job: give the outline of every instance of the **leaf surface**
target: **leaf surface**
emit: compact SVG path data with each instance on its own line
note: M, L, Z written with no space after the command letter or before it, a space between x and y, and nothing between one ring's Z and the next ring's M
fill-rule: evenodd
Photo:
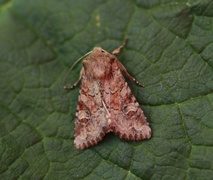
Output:
M59 1L55 0L1 0L0 5L0 158L0 179L194 179L212 179L213 175L213 55L213 4L211 0L182 0L178 1L170 0L136 1L102 0L80 1L68 0ZM74 135L74 122L79 86L75 89L68 92L63 89L63 80L71 65L80 57L91 50L96 46L100 46L110 53L121 44L127 36L129 40L126 46L118 58L135 78L144 84L145 88L138 87L127 80L138 101L145 113L152 129L152 139L138 142L120 140L114 133L106 135L102 142L95 146L82 151L76 149L73 144ZM81 66L79 64L70 75L70 84L74 83L78 78Z

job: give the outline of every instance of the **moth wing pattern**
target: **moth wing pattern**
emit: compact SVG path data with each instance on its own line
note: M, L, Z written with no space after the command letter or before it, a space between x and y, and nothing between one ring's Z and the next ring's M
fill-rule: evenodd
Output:
M119 66L120 62L119 63L117 59L112 64L112 76L110 81L104 81L106 82L105 86L109 86L110 92L111 93L105 93L104 91L104 101L105 99L107 106L108 104L108 111L110 112L111 118L111 127L110 125L111 130L109 131L112 131L119 135L120 138L128 140L136 140L149 139L151 136L151 128L150 128L145 116L143 112L131 91L127 83L122 74Z
M105 131L103 130L107 128L107 124L108 122L106 116L106 112L103 106L102 105L101 98L100 87L97 81L91 81L89 77L85 76L85 72L83 68L81 72L83 79L82 77L81 84L81 88L79 92L78 102L76 114L75 127L75 135L74 143L76 147L76 148L81 149L81 150L94 145L101 141L103 136L105 135Z

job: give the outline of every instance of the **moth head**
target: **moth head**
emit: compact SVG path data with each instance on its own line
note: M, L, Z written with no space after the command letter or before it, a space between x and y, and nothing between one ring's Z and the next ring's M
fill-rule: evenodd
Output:
M106 51L99 47L95 47L88 56L84 59L83 64L84 68L86 73L90 74L90 76L94 76L93 77L98 79L103 78L108 75L111 71L111 66L112 62L114 59L114 55L112 55Z
M92 52L95 54L100 54L104 55L105 54L109 54L109 53L100 47L95 47Z

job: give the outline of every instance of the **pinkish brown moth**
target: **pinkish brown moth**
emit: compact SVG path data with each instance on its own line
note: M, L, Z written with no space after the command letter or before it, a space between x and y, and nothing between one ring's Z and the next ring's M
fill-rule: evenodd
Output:
M120 47L114 50L111 54L99 47L95 47L92 51L86 54L74 63L70 70L83 58L86 57L83 61L83 66L80 73L80 77L74 85L69 87L65 86L64 89L73 89L81 80L81 86L78 99L75 124L75 135L74 143L77 149L84 149L94 145L101 141L105 134L111 132L118 134L121 139L140 141L138 140L149 139L151 136L151 129L142 110L131 91L121 72L122 71L130 80L138 85L143 86L130 75L114 54L118 54L125 44L125 41Z

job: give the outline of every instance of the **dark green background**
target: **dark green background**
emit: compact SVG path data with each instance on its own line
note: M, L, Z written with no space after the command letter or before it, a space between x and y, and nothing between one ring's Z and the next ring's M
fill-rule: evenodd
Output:
M213 179L213 51L213 1L205 0L93 0L0 0L0 7L0 167L0 179L128 179ZM126 36L129 40L124 50L118 57L132 75L145 85L145 89L138 87L130 82L129 84L149 121L153 132L150 140L138 142L124 141L112 134L107 135L101 143L84 151L77 150L73 145L74 120L79 86L74 90L68 92L63 89L63 79L69 68L77 59L89 51L95 46L100 46L110 52L121 44ZM70 85L77 80L81 66L79 65L70 75Z

